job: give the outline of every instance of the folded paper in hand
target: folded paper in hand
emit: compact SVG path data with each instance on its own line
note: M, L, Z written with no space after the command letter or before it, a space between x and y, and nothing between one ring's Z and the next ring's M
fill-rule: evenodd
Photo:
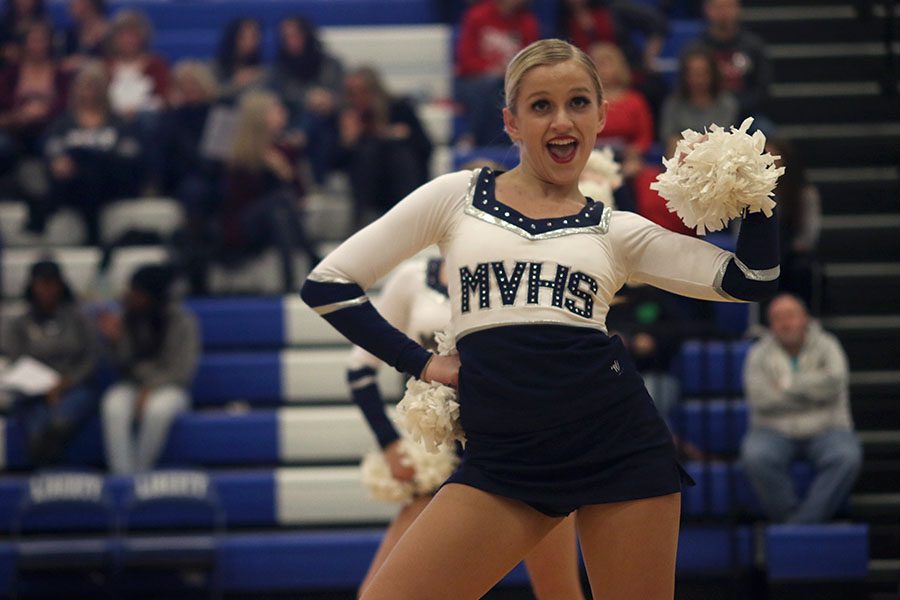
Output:
M61 378L59 373L43 363L27 356L23 356L10 365L7 369L0 373L0 388L6 389L22 393L26 395L39 395L44 394L58 384Z

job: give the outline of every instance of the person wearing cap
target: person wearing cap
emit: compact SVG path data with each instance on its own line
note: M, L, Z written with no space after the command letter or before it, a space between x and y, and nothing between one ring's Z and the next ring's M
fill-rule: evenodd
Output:
M172 280L172 270L166 266L151 265L139 268L133 276L124 299L124 310L121 316L108 313L101 315L98 325L108 344L111 356L121 375L121 380L106 391L101 402L101 409L107 464L114 474L128 474L151 470L162 452L174 419L190 407L189 389L195 372L200 350L199 330L196 318L184 308L170 299L169 291Z
M30 357L59 373L59 381L44 394L32 395L13 393L12 414L24 429L30 462L35 466L47 466L59 462L68 442L96 409L97 397L91 384L98 358L98 344L93 326L82 312L57 263L44 259L32 265L24 297L27 304L27 312L11 321L4 337L4 350L11 364L24 357Z

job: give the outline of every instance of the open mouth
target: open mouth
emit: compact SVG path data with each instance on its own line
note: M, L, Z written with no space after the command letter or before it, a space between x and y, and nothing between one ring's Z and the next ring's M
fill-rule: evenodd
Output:
M578 143L574 138L569 137L565 138L556 138L549 141L546 145L551 158L558 163L568 163L575 157Z

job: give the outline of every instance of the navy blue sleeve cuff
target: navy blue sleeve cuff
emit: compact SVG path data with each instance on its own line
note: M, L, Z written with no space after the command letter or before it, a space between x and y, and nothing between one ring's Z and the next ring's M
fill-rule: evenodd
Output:
M308 279L301 290L301 298L312 308L349 340L398 370L417 378L421 375L431 355L427 350L387 322L371 304L363 291L358 285L350 283L325 283L314 281Z
M360 407L369 426L376 438L381 448L385 448L400 437L388 416L376 380L377 373L370 366L348 371L347 377L351 390L353 401Z
M722 278L721 289L726 293L736 299L755 302L767 300L778 292L778 279L780 275L779 232L777 216L767 217L761 213L753 213L745 217L742 222L734 258L728 264Z

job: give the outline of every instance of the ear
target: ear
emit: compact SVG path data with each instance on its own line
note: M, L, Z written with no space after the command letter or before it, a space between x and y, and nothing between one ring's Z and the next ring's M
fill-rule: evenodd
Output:
M598 110L598 120L597 133L599 134L603 129L605 125L607 115L608 107L608 101L604 100L600 103Z
M510 138L512 142L517 143L521 141L521 135L518 128L518 119L512 112L509 107L503 107L502 113L505 131Z

